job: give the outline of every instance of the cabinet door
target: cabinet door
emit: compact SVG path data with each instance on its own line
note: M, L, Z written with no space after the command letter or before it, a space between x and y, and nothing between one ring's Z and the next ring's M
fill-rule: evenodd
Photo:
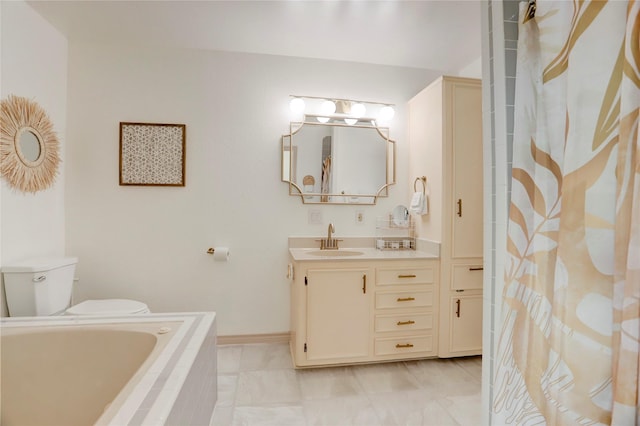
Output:
M480 354L482 350L482 321L483 317L482 312L483 299L482 294L476 295L455 296L451 298L451 302L450 311L451 315L450 320L450 352L475 351Z
M309 270L307 276L307 360L326 360L345 361L368 357L370 353L371 341L370 327L371 321L371 300L370 295L373 290L373 283L367 282L367 277L371 275L367 268L355 269Z
M483 188L482 107L481 90L480 85L456 84L453 89L452 109L453 169L453 229L452 258L477 257L483 257Z

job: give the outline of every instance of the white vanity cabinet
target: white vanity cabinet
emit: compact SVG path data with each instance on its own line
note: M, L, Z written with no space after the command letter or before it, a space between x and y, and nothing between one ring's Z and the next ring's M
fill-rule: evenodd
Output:
M306 312L306 338L303 345L306 361L319 363L366 360L370 355L370 325L372 288L367 289L367 279L373 275L369 268L365 267L347 268L308 269L305 274Z
M429 198L429 213L416 218L416 233L418 238L440 243L441 277L438 357L449 357L482 354L483 208L482 94L480 80L454 77L441 77L418 94L409 103L410 172L413 177L423 176L427 178L427 194Z
M438 261L434 259L416 259L410 260L313 261L293 261L294 279L291 284L291 352L296 367L349 364L429 357L437 356L437 340Z
M382 265L376 269L376 282L374 324L375 339L374 344L374 356L378 359L402 359L416 357L437 357L437 336L436 331L437 317L437 287L438 269L436 260L420 265Z

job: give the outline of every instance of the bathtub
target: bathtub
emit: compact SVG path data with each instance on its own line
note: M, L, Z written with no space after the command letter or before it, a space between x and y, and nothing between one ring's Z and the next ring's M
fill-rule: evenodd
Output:
M131 316L6 318L0 322L0 408L2 425L150 425L208 425L217 397L215 313L179 313L174 314L154 314Z

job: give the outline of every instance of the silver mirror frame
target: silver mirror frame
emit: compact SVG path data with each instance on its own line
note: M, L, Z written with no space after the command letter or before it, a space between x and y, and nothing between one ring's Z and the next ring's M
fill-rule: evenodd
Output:
M9 95L7 99L1 101L0 108L0 174L11 187L19 191L32 193L49 188L54 183L60 161L59 152L59 143L51 122L45 110L35 102L23 97ZM21 138L26 132L34 135L39 145L39 156L32 160L21 148Z
M309 120L316 119L317 115L306 115L304 121L290 122L290 133L281 136L281 180L289 185L289 196L299 196L304 204L362 205L375 205L378 198L387 197L390 186L396 184L396 142L389 137L389 128L376 126L374 119L360 118L357 124L349 125L343 122L344 116L329 116L329 122L325 123ZM295 170L295 157L286 153L296 149L292 145L292 139L295 134L302 129L304 125L339 127L375 129L379 135L387 144L385 177L386 183L374 193L370 194L315 193L305 193L298 183L286 179L286 170ZM324 196L331 197L343 197L356 198L357 202L318 201Z

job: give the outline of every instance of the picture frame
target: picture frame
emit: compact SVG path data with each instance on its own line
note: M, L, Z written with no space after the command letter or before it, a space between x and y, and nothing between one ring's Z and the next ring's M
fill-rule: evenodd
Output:
M124 186L185 186L186 124L147 123L131 122L120 122L119 143L119 185Z

